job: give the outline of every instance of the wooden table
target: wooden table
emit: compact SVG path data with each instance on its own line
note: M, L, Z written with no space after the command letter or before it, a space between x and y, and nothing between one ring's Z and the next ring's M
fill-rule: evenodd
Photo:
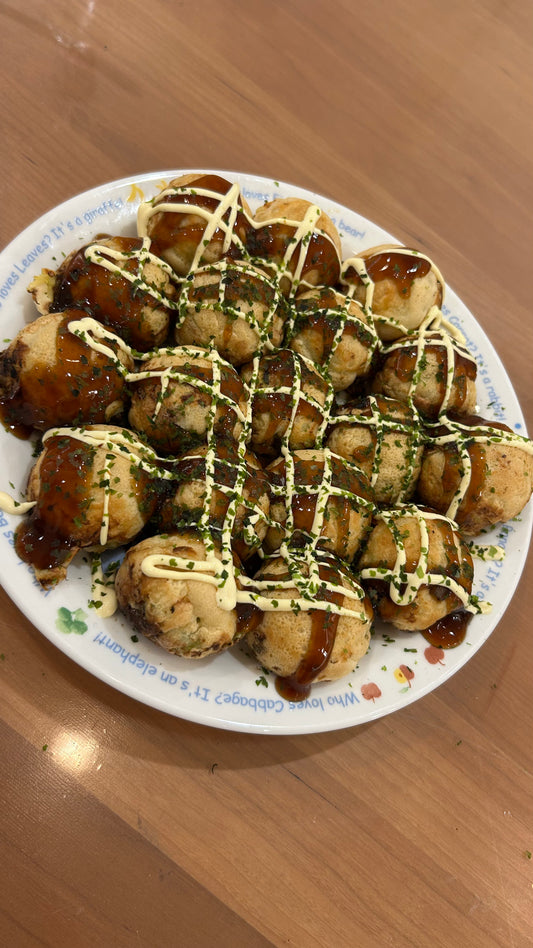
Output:
M9 948L107 946L158 948L181 946L450 946L523 948L533 943L533 651L530 640L531 558L515 596L488 643L458 674L424 699L370 724L322 734L272 737L213 729L165 715L117 692L76 665L39 633L2 592L0 619L0 724L3 764L0 780L2 877L0 944ZM511 377L531 430L533 417L530 249L532 181L532 7L526 2L387 0L357 6L347 0L279 3L145 1L0 3L2 168L1 246L43 212L79 192L117 178L173 167L239 169L305 186L355 209L404 241L428 252L487 331Z

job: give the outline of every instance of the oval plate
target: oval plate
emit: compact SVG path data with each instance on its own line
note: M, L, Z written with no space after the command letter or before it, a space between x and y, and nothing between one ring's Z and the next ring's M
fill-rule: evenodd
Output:
M69 569L68 580L45 593L13 550L13 537L19 518L0 513L0 579L5 590L31 622L69 657L107 684L156 709L203 724L238 731L285 734L310 733L351 727L395 711L431 692L464 665L485 642L504 613L518 583L527 555L533 515L531 504L518 519L493 530L484 540L506 546L506 560L489 564L476 560L474 592L494 605L491 614L473 616L464 644L447 652L431 647L419 633L402 633L378 623L369 651L352 675L338 682L314 685L310 699L295 705L278 697L273 676L266 673L238 647L217 657L196 662L173 657L146 639L138 638L120 615L106 620L88 607L90 596L90 567L80 554ZM64 256L99 233L135 234L137 206L184 171L164 171L116 181L78 195L43 215L25 230L0 255L0 335L6 345L24 324L36 318L37 312L25 287L44 266L55 270ZM478 398L480 413L504 422L519 433L525 434L524 420L508 376L488 338L459 298L448 288L443 309L446 317L460 328L478 362ZM295 186L245 174L214 171L238 183L251 208L276 197L297 196L318 204L333 220L341 234L344 257L375 245L397 240L356 213L321 196ZM32 447L0 428L1 489L21 498L32 461Z

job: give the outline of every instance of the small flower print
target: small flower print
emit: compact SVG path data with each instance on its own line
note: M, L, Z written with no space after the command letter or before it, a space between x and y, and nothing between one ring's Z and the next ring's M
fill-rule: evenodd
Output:
M438 664L445 664L444 659L444 649L433 646L430 646L424 650L424 656L428 662L428 663L433 665Z
M370 700L375 701L375 699L381 697L382 692L376 683L369 683L361 686L361 692L363 696L366 700Z
M132 203L139 199L142 201L144 200L144 192L137 184L133 183L131 187L130 193L127 199L127 203Z
M59 608L55 624L57 629L61 632L66 633L72 633L82 635L87 631L88 626L84 620L87 618L83 610L79 608L72 612L65 607Z
M411 686L410 681L415 677L415 673L407 665L403 664L394 670L394 675L397 681L401 684L405 685L407 687L402 688L402 693L409 690Z

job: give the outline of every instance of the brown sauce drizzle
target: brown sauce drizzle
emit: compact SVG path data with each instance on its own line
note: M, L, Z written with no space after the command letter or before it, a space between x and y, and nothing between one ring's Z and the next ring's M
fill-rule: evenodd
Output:
M248 230L247 249L252 257L281 265L293 241L297 227L282 223L268 221ZM332 242L318 230L311 230L308 237L303 238L308 240L308 248L299 277L300 281L305 281L306 276L318 269L321 284L334 285L340 278L340 263L337 251ZM300 241L294 247L294 251L289 259L288 268L293 275L296 271L300 250Z
M322 609L312 609L307 613L311 620L311 629L306 649L294 673L289 676L276 676L276 690L284 699L294 702L303 701L309 696L313 682L330 660L335 642L340 614ZM336 592L330 589L320 589L316 596L316 600L332 603L341 608L344 602L344 595L342 591ZM322 565L319 569L320 580L338 584L338 577L336 571L330 567Z
M85 256L86 247L82 247L58 272L51 312L61 312L68 308L79 308L119 334L129 344L136 348L143 350L153 343L150 327L143 312L145 307L153 309L162 305L151 295L142 291L120 272L112 271L97 262L93 262ZM131 255L130 259L122 260L117 264L121 270L140 278L139 255L143 242L140 238L114 237L110 249ZM114 262L112 257L107 257L105 244L102 248L102 256Z
M223 397L231 399L237 405L247 401L247 394L242 381L236 371L230 367L221 365L220 393ZM211 367L210 374L212 379L213 371Z
M462 610L458 610L449 614L438 620L421 633L428 643L437 648L450 649L460 645L465 639L468 625L472 617L472 614Z
M494 420L489 420L481 416L472 413L466 414L457 414L450 412L448 416L451 422L456 421L461 425L476 428L483 428L496 429L513 434L512 429L505 423ZM442 431L438 431L437 435L441 433L446 434L447 429L443 426ZM468 434L464 432L464 437L468 439Z
M403 296L409 296L414 279L425 276L431 269L430 261L416 254L400 253L392 251L384 251L364 260L367 272L373 282L388 279L394 280L398 285L399 292Z
M467 489L455 516L457 523L462 524L468 517L470 513L474 510L480 499L486 478L486 453L483 443L471 442L467 448L471 464L470 478ZM451 501L459 485L461 478L462 462L455 443L449 446L444 446L444 468L442 474L442 486L446 502L443 506L447 506Z
M399 380L408 383L412 382L417 362L417 354L416 347L409 345L409 348L403 349L400 348L393 351L391 359L391 366L395 374Z
M477 365L475 360L471 359L454 349L455 355L455 366L456 374L462 374L472 381L475 381L477 373Z
M264 470L252 464L250 455L246 455L244 460L240 459L236 445L229 441L218 441L217 454L213 462L213 475L214 481L209 500L209 519L212 529L221 536L230 505L235 499L235 486L243 463L246 471L241 490L237 495L238 503L232 529L232 549L242 561L250 556L251 548L244 536L244 530L250 515L264 512L261 501L270 493L268 477ZM164 531L169 531L180 527L198 523L206 503L205 483L207 474L206 447L200 446L194 456L183 456L172 467L174 478L174 487L166 487L167 495L161 498L157 516L158 527ZM189 485L195 486L195 482L200 482L202 489L193 506L184 501L180 495L180 488Z
M233 335L234 323L231 319L226 318L223 323L223 331L221 343L221 348L223 352L227 350Z
M305 312L305 321L300 317L296 322L294 335L297 335L303 327L317 336L312 336L320 341L320 348L317 361L321 364L325 363L332 354L339 321L338 316L336 320L329 317L323 312ZM350 327L345 327L348 332Z
M259 625L262 619L263 613L260 608L251 603L246 603L238 602L236 606L237 626L237 636L239 639L254 631Z
M308 611L311 618L311 632L306 652L293 675L286 677L277 676L276 681L276 690L285 700L296 702L303 701L309 696L313 682L329 660L334 646L339 618L338 614L317 609ZM328 593L328 601L334 601L341 605L344 598L342 594Z
M299 531L310 534L313 524L315 516L317 501L317 494L312 494L293 493L291 502L293 517L294 530L297 534Z
M20 558L34 567L43 570L56 568L62 564L79 541L81 528L76 527L76 520L83 520L83 512L89 496L88 486L92 479L92 465L95 449L70 438L54 438L55 446L53 451L48 451L43 457L39 473L41 488L38 501L27 519L19 525L15 537L15 550ZM60 496L61 503L56 502Z
M460 409L466 400L468 392L467 380L475 381L477 373L477 366L474 360L468 358L460 352L453 345L453 376L451 392L451 399L456 409ZM417 346L406 340L405 344L394 348L386 357L385 362L401 382L412 384L414 377L419 375ZM432 406L426 406L426 415L438 415L446 395L448 366L448 352L444 343L439 344L438 336L429 335L423 349L424 359L430 353L436 356L440 369L439 373L435 377L438 387L438 398L432 400ZM413 397L416 405L416 391L419 379L417 377Z
M201 354L197 359L192 351L185 361L160 367L149 362L146 376L134 381L136 386L143 394L142 398L151 398L161 409L159 427L153 424L148 435L153 446L165 453L183 454L202 443L203 435L189 426L186 414L176 409L171 411L165 398L161 399L161 379L157 373L169 370L170 386L182 386L186 394L176 394L176 405L185 407L194 398L195 405L200 406L207 411L215 399L216 404L212 434L216 441L232 441L236 436L236 430L240 424L239 413L246 404L248 394L241 379L232 366L220 365L220 382L218 388L213 386L214 364L201 364L199 360L206 361Z
M242 268L239 263L229 263L222 271L216 263L202 272L212 277L212 282L204 283L197 285L192 284L187 290L187 300L192 304L208 304L212 301L216 302L222 296L226 304L233 305L244 302L250 304L257 303L267 310L271 307L276 294L274 288L262 272L256 273Z
M266 423L262 423L260 429L254 429L254 450L258 453L267 453L279 448L279 443L284 436L290 437L289 427L293 400L295 396L291 393L279 393L273 392L261 392L253 397L253 409L255 418L266 415ZM299 397L295 416L295 420L305 420L310 424L305 426L310 432L308 448L314 444L316 431L313 433L312 424L318 429L322 419L322 413L307 400L303 390Z
M472 559L468 548L463 540L457 545L455 541L455 532L451 524L443 521L435 521L435 526L441 536L441 540L446 557L446 575L451 576L469 595L471 588L471 582L473 574L473 568ZM430 585L429 589L434 598L442 600L448 598L457 601L455 593L445 586Z
M366 483L355 470L346 471L340 461L334 457L329 461L332 465L332 487L347 491L349 495L330 493L327 498L321 497L322 484L325 473L326 459L318 458L302 458L295 456L294 461L294 488L290 497L287 495L286 468L285 458L281 458L269 467L268 474L271 480L274 496L278 498L286 496L285 504L290 506L292 514L292 526L291 543L301 547L311 540L317 542L318 546L329 546L327 524L333 517L335 522L334 543L346 550L350 539L350 525L352 513L359 512L358 498L370 501L370 491ZM313 537L312 532L319 500L325 507L324 518L321 523L319 537Z
M375 460L376 451L378 443L378 438L377 431L369 427L365 427L361 424L369 440L369 444L351 448L349 458L366 473L369 478L372 476ZM349 428L349 425L345 425L341 427Z
M288 415L291 405L291 394L278 394L271 391L254 396L254 414L256 418L261 415L267 416L266 426L261 428L260 442L256 443L256 449L263 445L269 446L273 439L282 437L288 427Z
M153 203L155 212L159 203L185 205L190 206L190 214L180 210L173 212L164 212L154 215L154 224L148 225L152 232L152 251L159 256L164 256L165 251L176 246L186 251L192 260L196 249L203 239L206 223L204 218L194 214L194 206L216 214L221 198L225 196L233 185L218 175L201 175L194 182L182 186L178 185L175 193L169 193ZM243 211L238 211L234 227L234 231L243 243L249 226ZM218 226L214 231L209 243L224 243L225 231ZM233 238L226 256L231 257L239 257L243 254ZM225 213L222 220L226 223L231 213L231 206ZM198 190L208 190L214 192L215 196L200 194Z
M476 380L477 372L477 366L475 362L460 353L454 349L454 364L453 389L455 393L452 397L456 407L460 409L464 404L466 400L468 391L467 382Z
M31 426L16 422L11 417L10 405L8 401L0 400L0 421L5 428L13 435L21 440L29 440L34 430Z
M4 422L22 437L33 428L45 430L53 426L106 422L106 407L121 398L124 387L124 381L117 367L109 357L95 351L82 339L68 329L69 322L80 318L79 310L67 310L58 327L56 338L56 350L50 364L35 364L30 371L19 370L17 384L10 393L0 399L1 416ZM14 352L13 364L23 363L26 344L22 343L20 353Z
M213 366L211 362L205 363L206 359L201 352L196 359L193 354L182 363L172 367L172 380L193 386L196 392L195 382L180 376L187 376L209 385L213 384ZM247 394L242 381L236 370L229 366L220 364L220 385L219 389L220 395L231 400L237 405L247 400ZM204 364L199 363L201 359Z

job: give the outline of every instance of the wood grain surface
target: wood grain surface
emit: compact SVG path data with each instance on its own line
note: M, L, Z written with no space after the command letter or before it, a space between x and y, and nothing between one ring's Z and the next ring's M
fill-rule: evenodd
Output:
M215 730L165 715L116 692L80 668L48 642L0 592L0 734L3 762L0 778L0 945L6 948L173 948L177 946L302 946L524 948L533 943L533 666L530 558L515 597L488 642L462 670L428 697L371 724L320 735L270 737ZM1 247L47 209L102 182L157 169L208 167L260 174L312 189L356 210L433 258L492 340L511 378L531 430L533 419L531 285L531 212L533 195L532 6L527 1L381 0L369 2L194 0L85 0L0 2Z

